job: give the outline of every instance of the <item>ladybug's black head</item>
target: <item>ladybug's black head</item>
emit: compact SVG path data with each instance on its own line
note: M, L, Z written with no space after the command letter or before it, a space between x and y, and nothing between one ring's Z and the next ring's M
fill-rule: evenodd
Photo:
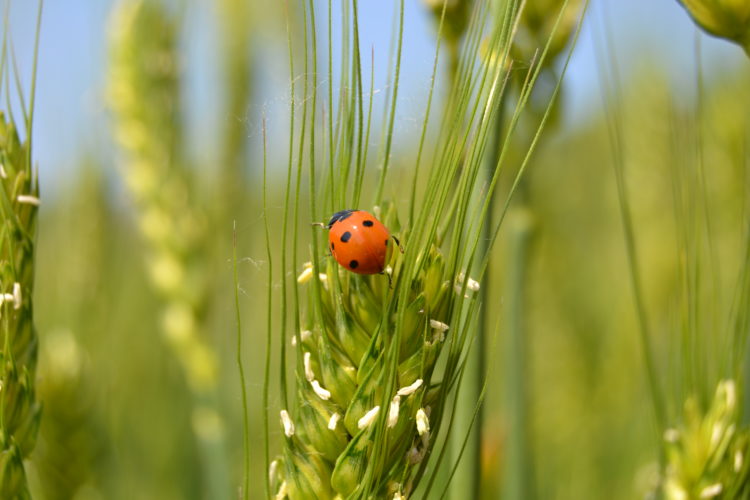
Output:
M349 217L353 213L357 211L356 209L349 209L340 211L334 213L329 221L326 226L329 230L336 222L342 221Z

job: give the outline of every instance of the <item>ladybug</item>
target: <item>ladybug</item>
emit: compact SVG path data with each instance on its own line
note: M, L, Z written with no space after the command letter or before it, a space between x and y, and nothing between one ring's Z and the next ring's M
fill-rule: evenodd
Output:
M387 228L371 214L365 211L348 209L336 212L325 227L329 230L329 249L332 255L341 266L357 274L378 274L384 272L385 262L389 240L393 238L396 243L401 248L397 238L391 235Z

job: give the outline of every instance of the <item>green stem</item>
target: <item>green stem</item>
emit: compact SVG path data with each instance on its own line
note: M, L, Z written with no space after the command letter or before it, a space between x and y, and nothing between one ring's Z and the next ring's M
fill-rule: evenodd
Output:
M509 218L509 255L507 267L508 273L504 297L505 305L505 331L508 337L506 363L507 399L509 420L508 425L508 436L505 452L506 456L504 477L503 498L512 500L535 498L531 474L531 447L529 441L530 432L527 425L529 414L527 395L530 389L529 376L531 371L528 366L528 342L524 324L525 286L531 240L533 235L533 219L529 210L524 206L514 209Z
M227 458L227 449L223 426L224 422L220 417L216 423L218 427L215 432L198 433L198 445L200 452L200 456L205 471L206 485L204 491L212 498L229 498L232 484L229 475L229 464ZM214 393L203 397L197 396L196 408L200 410L205 408L211 411L218 408L218 396Z
M466 499L475 499L480 497L481 470L482 408L476 409L484 379L484 343L485 333L484 322L485 318L483 312L486 307L482 307L479 312L477 337L467 357L460 392L458 392L454 421L450 434L452 458L450 464L460 460L450 485L450 498L455 500Z
M268 212L267 187L267 148L266 125L264 118L263 125L263 207L265 235L268 264L267 299L267 314L265 360L262 408L263 414L264 438L264 454L265 488L267 498L271 498L269 472L270 461L269 438L270 434L269 415L269 393L273 322L272 324L273 308L273 257L271 246ZM245 445L247 446L249 440L245 383L241 363L240 366L240 374L242 378L244 430L245 434ZM238 351L239 349L240 323L238 293L239 288L236 276L236 256L235 259L235 296L237 311L238 335ZM249 462L249 452L246 447L245 454L247 462ZM238 354L238 364L241 360ZM247 492L245 498L247 500Z
M234 295L236 319L236 362L240 379L243 414L243 451L244 455L243 468L243 499L247 500L249 493L249 434L248 411L246 383L242 358L242 334L239 298L239 285L237 267L237 239L235 222L233 228L233 256L232 254ZM263 421L265 434L268 435L268 413L266 409L268 405L268 384L265 382L263 394ZM270 353L270 346L267 342L266 349L265 380L269 379ZM269 454L267 439L264 446L266 471L268 470ZM266 474L266 494L270 497L268 479L268 474ZM269 261L269 275L271 270ZM266 229L268 224L266 219ZM268 330L270 331L270 324Z

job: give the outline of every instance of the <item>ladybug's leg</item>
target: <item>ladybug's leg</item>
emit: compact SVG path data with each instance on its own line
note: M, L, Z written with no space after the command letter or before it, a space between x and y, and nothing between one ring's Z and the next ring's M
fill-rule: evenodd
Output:
M389 283L389 289L393 289L392 283L392 279L391 274L385 271L382 271L382 272L378 274L383 274L387 276Z
M398 247L401 253L404 253L404 249L399 240L396 236L392 235L391 234L391 238L394 240Z

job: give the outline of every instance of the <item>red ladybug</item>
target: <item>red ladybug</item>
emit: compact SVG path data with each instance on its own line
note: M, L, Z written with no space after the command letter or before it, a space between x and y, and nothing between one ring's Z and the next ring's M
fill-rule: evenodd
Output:
M366 211L349 209L336 212L326 226L329 230L329 248L331 253L340 265L355 273L362 274L374 274L383 273L389 240L392 238L399 244L397 239L391 235L386 227L372 215Z

